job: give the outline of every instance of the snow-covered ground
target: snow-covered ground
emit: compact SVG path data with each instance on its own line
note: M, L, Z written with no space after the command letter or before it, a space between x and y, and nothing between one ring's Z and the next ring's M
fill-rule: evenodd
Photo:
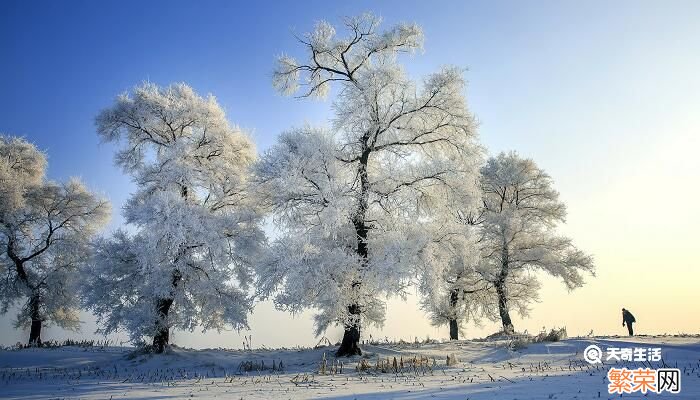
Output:
M331 399L505 399L509 400L544 399L604 399L621 398L607 393L607 372L611 365L591 366L583 360L582 351L591 343L603 347L661 347L665 364L682 370L682 391L678 394L625 394L623 398L700 399L700 338L660 337L614 338L599 337L587 339L571 339L559 342L532 344L520 351L510 351L503 341L463 341L446 343L364 346L370 371L357 372L358 358L344 359L343 371L334 375L328 373L333 361L333 347L298 350L191 350L175 348L165 355L134 355L132 348L82 348L72 347L0 351L0 398L9 399L294 399L322 398ZM265 371L244 372L242 366L251 361L258 369L264 361ZM327 375L319 374L319 365L325 352L328 362ZM375 369L378 359L390 361L385 373ZM460 360L456 365L446 366L446 357L453 354ZM393 372L393 358L405 365L400 373ZM643 366L635 362L616 365L632 369ZM412 367L413 358L424 361L422 366Z

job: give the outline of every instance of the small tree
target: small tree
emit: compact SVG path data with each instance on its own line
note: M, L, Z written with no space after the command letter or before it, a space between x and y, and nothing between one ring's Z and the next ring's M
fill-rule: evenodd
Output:
M530 159L525 159L512 152L507 154L502 153L488 161L481 171L483 196L483 206L478 223L479 241L481 260L477 271L481 277L492 285L496 294L499 315L506 335L515 333L509 311L516 306L520 314L526 315L528 304L536 298L539 283L533 273L539 270L562 279L568 289L572 290L583 285L582 271L594 274L593 258L573 246L571 239L557 235L555 231L557 224L564 222L566 211L565 206L559 199L559 194L553 187L552 179Z
M422 254L423 268L418 285L421 296L421 308L429 314L431 325L438 326L449 325L450 340L458 340L461 329L466 323L472 321L478 324L483 317L493 319L494 291L493 285L476 272L479 261L478 245L474 238L473 226L466 221L463 213L457 213L458 217L453 222L451 230L446 232L424 250Z
M45 176L46 158L34 145L22 139L0 135L0 272L4 278L0 282L1 313L6 314L11 306L23 301L15 323L17 327L30 327L29 345L41 345L41 333L43 325L54 323L63 328L75 330L79 329L77 290L78 268L90 257L90 240L108 221L111 211L109 203L104 199L92 193L77 179L72 179L65 183L58 183L47 180Z
M344 327L344 335L337 356L360 355L359 341L363 322L381 324L384 318L384 295L402 293L422 248L431 241L447 192L472 191L475 182L461 179L470 172L476 177L479 151L475 144L474 119L467 109L462 92L465 84L458 69L447 68L427 78L418 90L397 62L397 54L417 50L422 44L422 31L415 25L402 24L383 32L376 31L381 20L371 15L345 19L348 36L337 38L333 27L325 21L318 23L314 31L299 39L307 53L301 62L289 56L280 56L273 80L274 86L284 94L301 93L301 97L325 97L333 84L339 91L333 105L335 116L332 133L308 127L284 134L277 145L264 156L256 171L265 200L281 228L281 235L260 271L261 285L270 293L279 290L275 299L278 306L294 310L313 306L321 310L316 319L318 333L333 323Z
M221 329L227 325L244 328L253 303L246 289L252 279L250 261L265 238L259 227L259 217L247 191L248 172L255 156L253 142L239 130L230 126L223 111L212 96L201 98L186 84L176 84L163 88L147 83L135 88L132 94L120 95L113 106L101 112L96 121L98 133L104 140L121 142L125 146L116 156L116 163L133 176L138 190L123 208L126 222L134 227L132 233L121 231L99 242L93 270L88 276L85 304L97 314L103 326L102 331L108 333L123 327L129 331L133 341L141 341L144 336L151 337L155 352L162 352L169 341L171 328L192 330L199 325L203 329Z

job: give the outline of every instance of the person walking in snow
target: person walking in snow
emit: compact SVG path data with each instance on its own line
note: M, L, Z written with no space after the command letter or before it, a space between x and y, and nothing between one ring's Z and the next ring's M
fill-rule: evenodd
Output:
M623 317L622 327L627 326L629 334L629 336L634 336L633 327L633 323L637 322L635 318L630 311L625 309L626 308L622 308L622 319Z

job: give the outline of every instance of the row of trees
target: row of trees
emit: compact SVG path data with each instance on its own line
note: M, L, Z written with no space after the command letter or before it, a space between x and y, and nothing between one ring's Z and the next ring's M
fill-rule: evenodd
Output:
M184 83L161 88L148 82L123 95L96 117L97 132L105 140L121 144L115 161L135 181L137 189L122 210L130 229L92 240L111 212L107 201L91 193L75 180L61 186L44 179L45 156L27 141L3 136L0 149L1 198L0 217L2 313L14 304L24 304L17 324L31 323L30 343L39 341L43 321L75 328L79 305L97 315L103 334L126 329L135 343L150 338L157 353L167 346L171 329L245 328L255 299L272 298L278 308L294 312L314 308L317 334L336 323L345 329L338 356L358 355L362 325L383 323L387 296L403 296L412 284L420 288L422 306L436 325L450 324L450 338L457 339L460 326L474 318L501 319L505 333L514 333L510 310L525 314L539 287L534 271L541 270L561 278L570 290L583 284L582 272L593 272L592 258L575 248L569 239L555 235L556 225L564 220L565 209L549 177L531 161L511 152L484 161L474 118L466 106L462 71L447 67L417 83L408 77L397 56L420 49L424 40L419 26L404 24L379 32L380 19L370 15L345 19L346 36L338 37L332 25L320 21L312 32L298 39L305 51L303 57L280 56L273 77L273 86L283 94L322 99L333 92L334 117L329 127L304 126L281 134L276 144L258 158L251 139L228 121L214 97L202 98ZM274 222L276 237L268 239L261 228L266 217Z

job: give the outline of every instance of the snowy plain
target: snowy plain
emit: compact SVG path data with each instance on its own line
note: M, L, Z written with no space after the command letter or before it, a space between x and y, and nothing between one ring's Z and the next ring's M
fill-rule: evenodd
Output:
M442 343L366 345L364 358L370 370L356 371L362 356L344 360L342 373L330 374L335 347L272 350L260 349L249 351L216 349L198 350L174 348L164 355L142 355L127 347L69 347L0 351L0 398L7 399L283 399L445 399L454 400L501 399L514 400L543 399L616 399L622 396L607 394L607 372L613 364L592 366L583 360L583 350L592 343L602 347L661 347L665 364L682 369L681 394L625 394L623 398L666 399L700 399L700 337L657 336L628 338L604 337L569 339L558 342L530 344L525 348L513 352L504 341L459 341ZM391 366L394 358L405 362L405 368L396 374ZM377 360L390 360L385 372L376 370ZM414 368L408 366L414 358L428 360L423 366ZM328 366L325 374L318 373L325 352ZM641 363L618 363L616 367L639 368ZM453 365L446 365L447 355L455 355L459 361ZM264 365L265 371L244 371L246 363L257 370Z

